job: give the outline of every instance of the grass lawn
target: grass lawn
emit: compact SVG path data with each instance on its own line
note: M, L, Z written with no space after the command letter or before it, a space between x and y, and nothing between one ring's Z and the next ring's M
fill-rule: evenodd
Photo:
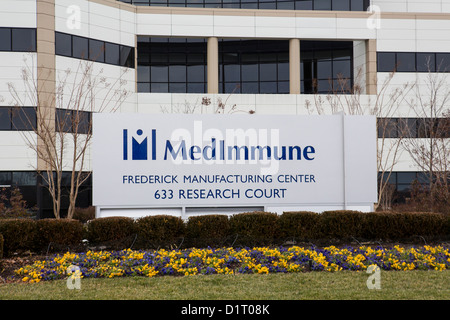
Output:
M450 270L438 271L415 271L381 271L380 279L381 289L368 289L366 282L370 275L364 272L349 271L331 272L313 272L282 274L222 275L168 276L148 278L142 277L128 277L109 279L81 279L81 289L68 290L66 280L43 281L38 283L18 283L0 284L0 300L148 300L331 300L450 300Z

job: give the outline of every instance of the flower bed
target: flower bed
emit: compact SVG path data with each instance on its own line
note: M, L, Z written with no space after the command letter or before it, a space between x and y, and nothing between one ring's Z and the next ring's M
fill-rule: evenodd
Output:
M37 261L33 264L25 266L15 271L16 275L25 282L33 283L46 280L63 279L73 274L67 271L71 265L80 268L78 273L81 278L140 276L149 277L171 275L187 276L192 275L222 274L283 273L313 271L323 271L334 272L344 270L351 270L360 271L365 270L371 265L377 265L383 270L443 270L450 269L450 256L449 249L441 246L427 246L407 248L396 246L388 249L381 247L351 247L339 248L332 246L321 248L307 248L295 246L289 247L271 248L267 247L202 249L169 250L138 251L129 249L118 251L89 251L85 253L68 253L44 260Z

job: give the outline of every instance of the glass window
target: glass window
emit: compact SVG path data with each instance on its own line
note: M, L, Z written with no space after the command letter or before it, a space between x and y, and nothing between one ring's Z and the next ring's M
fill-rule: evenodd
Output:
M68 56L68 57L72 56L72 37L71 35L58 32L55 32L55 54L59 55Z
M72 46L73 50L72 55L75 58L84 59L88 59L88 39L86 38L81 37L77 36L72 36Z
M350 10L353 11L366 11L368 8L368 0L350 0ZM335 0L334 0L335 2L337 1Z
M31 52L36 52L36 29L16 28L12 28L12 51Z
M439 72L450 72L450 53L437 53L436 56L436 70Z
M405 53L401 52L403 53L397 53L397 71L400 72L412 72L416 71L416 54L411 52Z
M35 172L12 172L12 183L13 185L22 186L36 186L37 176Z
M393 52L378 52L377 57L377 71L380 72L393 72L396 68L396 54Z
M301 0L299 1L295 1L295 9L298 10L313 10L313 1L311 0Z
M0 185L5 186L7 185L11 185L12 175L12 173L10 172L0 172Z
M331 10L332 8L331 4L331 0L314 0L314 10Z
M109 64L118 65L120 64L120 46L117 44L110 43L106 42L104 47L105 53L105 62Z
M120 46L120 65L124 67L134 68L134 48L125 46Z
M8 107L0 107L0 130L11 130L11 109Z
M337 11L349 11L350 9L350 1L348 0L337 0L339 1L333 0L332 5L332 10Z
M417 178L416 176L416 172L397 172L397 182L400 184L405 184L409 185Z
M12 48L11 43L11 29L9 28L0 28L0 51L11 51Z
M72 119L74 128L77 128L76 132L79 134L87 134L91 132L91 113L86 111L75 111L74 110Z
M16 108L12 108L12 128L16 130L34 130L35 127L36 129L36 122L37 122L35 109L31 107L20 107Z
M104 42L99 40L89 39L89 60L99 62L104 62L105 60L105 49Z
M61 109L57 109L56 112L56 120L55 118L56 124L56 130L60 132L72 132L72 112L71 110Z
M416 57L417 61L417 72L435 72L436 68L435 58L435 54L431 53L417 53Z

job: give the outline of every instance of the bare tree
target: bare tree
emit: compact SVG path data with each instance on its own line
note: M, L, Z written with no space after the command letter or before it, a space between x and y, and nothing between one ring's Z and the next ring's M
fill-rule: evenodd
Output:
M125 89L126 82L122 76L128 71L124 67L119 77L109 82L102 70L95 72L93 61L81 60L75 70L56 71L42 68L36 68L32 59L31 66L25 58L25 66L22 70L21 76L26 92L19 92L13 83L8 83L9 91L13 99L13 104L19 107L26 105L23 101L30 101L35 108L37 122L27 116L22 120L31 123L36 123L32 132L21 132L28 146L35 152L40 163L35 168L41 176L52 198L54 216L59 219L61 215L61 202L63 195L63 178L70 179L70 188L68 192L69 206L66 218L72 218L75 210L76 202L81 185L88 179L91 173L88 169L88 155L92 138L92 112L115 112L131 93Z
M449 189L450 173L450 98L449 83L447 82L448 74L436 72L428 72L423 82L416 86L415 96L409 103L410 108L414 113L417 119L417 125L410 134L418 137L415 139L404 139L403 145L418 168L422 171L427 173L426 182L428 196L428 206L431 211L439 210L436 201L440 202L448 208L450 205Z
M372 115L376 117L377 136L377 170L380 175L378 186L378 205L385 209L389 208L392 204L392 197L393 189L389 182L392 173L400 158L402 152L401 143L405 136L404 127L400 118L394 128L390 119L398 117L401 107L405 102L412 89L415 87L415 83L406 83L401 86L391 86L392 79L396 73L394 69L380 84L377 79L373 79L377 85L377 93L373 96L364 95L362 77L365 76L359 68L352 85L349 79L338 76L338 80L333 83L333 90L325 95L313 94L313 103L309 100L305 100L305 106L310 114L326 114L328 109L330 114L334 114L340 112L350 115Z

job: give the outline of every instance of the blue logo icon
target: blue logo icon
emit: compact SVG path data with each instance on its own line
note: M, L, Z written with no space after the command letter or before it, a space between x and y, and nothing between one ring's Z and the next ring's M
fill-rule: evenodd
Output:
M144 133L142 129L137 129L136 134L131 136L131 160L148 160L148 137L143 135ZM128 135L128 129L123 129L123 160L128 160L128 144L129 140ZM156 160L156 131L154 128L152 131L152 160Z

